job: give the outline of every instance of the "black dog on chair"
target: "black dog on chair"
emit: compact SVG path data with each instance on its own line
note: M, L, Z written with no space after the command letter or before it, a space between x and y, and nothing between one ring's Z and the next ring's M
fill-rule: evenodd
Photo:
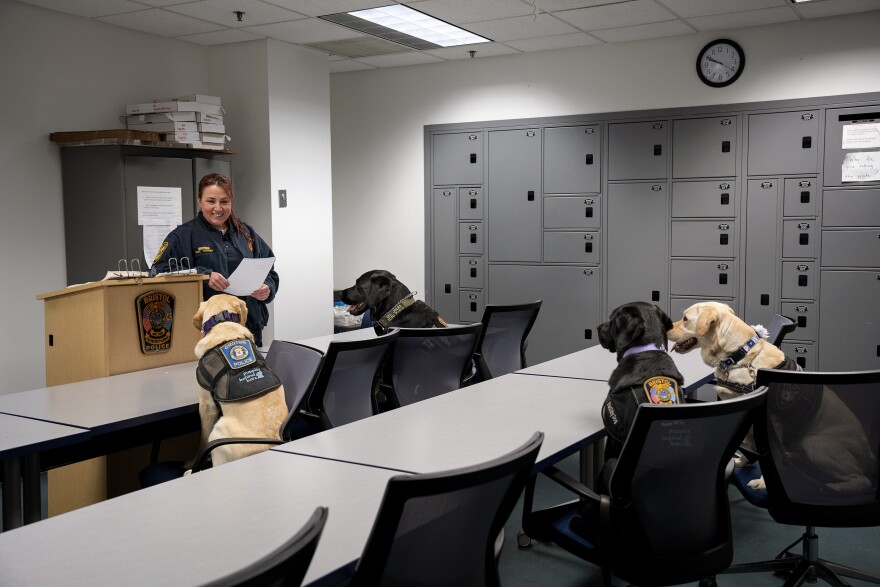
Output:
M414 298L415 292L413 292L390 272L383 270L371 270L358 277L354 286L339 291L339 299L350 306L349 313L356 316L362 314L369 308L371 318L378 333L383 333L392 327L416 328L447 327L446 323L439 314L424 302Z

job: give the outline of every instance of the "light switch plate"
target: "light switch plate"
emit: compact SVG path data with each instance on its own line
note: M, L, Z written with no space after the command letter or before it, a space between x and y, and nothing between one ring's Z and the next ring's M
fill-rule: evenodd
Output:
M278 191L279 201L279 207L284 209L287 205L287 194L286 190L280 190Z

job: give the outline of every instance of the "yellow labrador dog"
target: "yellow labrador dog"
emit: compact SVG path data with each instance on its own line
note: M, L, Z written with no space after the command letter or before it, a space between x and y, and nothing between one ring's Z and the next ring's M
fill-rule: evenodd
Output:
M253 340L252 334L244 325L247 318L247 307L243 300L227 294L218 294L201 303L193 319L194 326L202 331L203 336L194 348L198 359L197 378L199 385L199 411L201 422L200 452L208 442L223 438L236 437L280 439L280 426L288 414L283 387L279 379L266 365ZM271 445L247 444L229 444L215 449L212 453L213 467L267 450Z

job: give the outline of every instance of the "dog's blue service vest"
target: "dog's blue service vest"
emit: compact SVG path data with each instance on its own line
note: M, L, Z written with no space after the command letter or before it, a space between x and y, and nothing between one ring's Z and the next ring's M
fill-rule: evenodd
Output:
M200 360L197 370L197 380L200 386L210 392L215 402L230 402L243 400L261 395L281 385L280 378L267 366L263 357L247 338L224 343L206 352Z

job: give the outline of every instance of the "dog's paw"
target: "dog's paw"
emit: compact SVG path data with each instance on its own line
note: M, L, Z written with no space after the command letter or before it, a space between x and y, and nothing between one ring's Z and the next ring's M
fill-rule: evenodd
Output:
M187 476L191 474L192 473L192 469L188 469L184 472L183 476Z
M748 487L755 490L762 491L766 492L766 485L764 481L763 476L759 477L759 478L752 480L747 483Z

